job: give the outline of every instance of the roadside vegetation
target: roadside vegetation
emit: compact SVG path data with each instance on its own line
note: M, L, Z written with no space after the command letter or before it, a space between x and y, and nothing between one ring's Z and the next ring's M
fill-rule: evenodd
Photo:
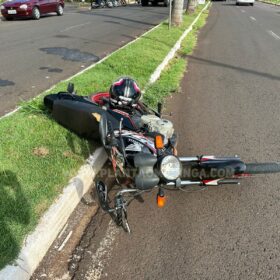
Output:
M73 177L89 155L99 143L91 143L79 137L60 126L50 118L43 104L43 94L37 98L24 104L22 110L0 121L0 249L0 269L17 257L25 236L34 229L40 217L60 193L71 177ZM127 75L134 77L142 88L147 84L150 76L176 42L183 32L191 23L202 9L201 5L193 15L184 15L184 22L182 26L168 30L168 24L164 23L132 44L117 52L104 62L76 77L71 80L75 85L79 95L87 95L93 92L108 90L110 85L117 77ZM205 22L208 13L206 10L193 30L183 42L183 47L175 59L170 64L156 83L148 87L144 96L145 101L152 106L170 94L178 91L181 79L186 69L186 60L185 55L191 53L196 43L197 31ZM64 81L56 85L52 92L65 90L68 82Z
M259 1L264 3L271 4L280 5L280 0L259 0Z
M280 0L263 0L265 1L260 1L262 2L275 4L279 4L280 6Z

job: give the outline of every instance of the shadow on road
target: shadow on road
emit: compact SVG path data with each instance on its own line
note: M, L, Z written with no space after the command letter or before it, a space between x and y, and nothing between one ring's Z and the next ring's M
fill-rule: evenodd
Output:
M222 4L222 6L236 6L236 4L234 3L229 3L225 4Z
M0 79L0 87L12 86L16 84L12 81L6 80L5 80Z
M99 61L100 58L97 56L93 54L85 52L81 52L80 50L76 49L71 49L63 47L52 47L48 48L40 48L40 51L42 51L48 54L60 56L63 60L67 60L81 62L95 62Z
M126 22L131 22L139 24L144 25L151 27L151 26L155 26L157 24L150 23L143 21L141 21L130 19L123 17L115 16L111 14L99 13L83 12L76 12L79 13L83 13L83 14L87 13L88 15L101 17L106 17L112 19L122 20Z
M63 72L63 69L58 68L44 67L40 67L39 70L46 70L51 73L59 73Z
M16 176L11 170L5 170L0 172L0 237L0 269L2 269L5 265L13 260L17 256L20 251L21 246L21 242L20 233L15 236L14 231L21 231L23 225L28 225L30 218L30 206L22 190L22 188Z
M241 72L247 73L260 76L266 78L273 80L277 80L280 81L280 77L275 75L263 72L260 72L252 69L248 69L240 67L227 64L214 61L201 58L190 55L188 55L184 57L186 57L190 59L190 61L198 62L199 63L222 67L235 70Z

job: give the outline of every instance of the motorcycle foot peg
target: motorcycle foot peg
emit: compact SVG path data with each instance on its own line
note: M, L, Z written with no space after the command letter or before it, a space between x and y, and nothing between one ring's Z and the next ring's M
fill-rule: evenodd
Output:
M166 202L166 198L164 192L165 191L161 188L160 187L157 195L157 204L159 208L163 208L164 207Z

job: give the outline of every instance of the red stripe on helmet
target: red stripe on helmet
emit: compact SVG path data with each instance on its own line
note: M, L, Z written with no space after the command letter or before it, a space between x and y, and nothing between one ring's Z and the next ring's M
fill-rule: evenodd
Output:
M140 92L140 89L135 82L133 82L133 86L136 91Z
M117 85L118 86L122 84L124 80L122 77L120 80L114 83L114 85Z

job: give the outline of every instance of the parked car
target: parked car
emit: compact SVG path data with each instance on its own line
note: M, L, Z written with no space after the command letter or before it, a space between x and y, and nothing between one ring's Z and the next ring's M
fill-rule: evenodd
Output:
M168 7L170 2L169 0L141 0L142 7L143 6L148 6L149 2L151 2L153 6L155 6L159 3L162 2L165 7Z
M247 4L251 5L252 7L254 4L255 0L236 0L236 5Z
M1 13L4 18L8 20L15 18L32 18L38 20L42 16L40 15L55 12L59 16L63 15L64 7L64 0L8 0L1 5Z

